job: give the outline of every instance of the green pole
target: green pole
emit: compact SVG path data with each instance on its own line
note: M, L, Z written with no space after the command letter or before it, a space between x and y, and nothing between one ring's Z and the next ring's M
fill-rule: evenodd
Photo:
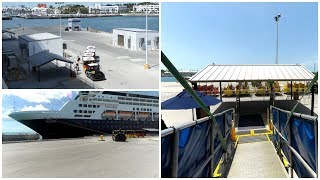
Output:
M207 107L204 103L197 95L195 92L188 83L181 75L178 71L170 61L161 50L161 60L162 62L167 68L171 73L177 80L185 89L193 98L201 107L201 108L205 110L205 112L209 115L212 120L215 127L219 126L218 125L215 118ZM222 147L226 152L226 144L225 140L222 135L222 134L218 128L218 135L222 145Z

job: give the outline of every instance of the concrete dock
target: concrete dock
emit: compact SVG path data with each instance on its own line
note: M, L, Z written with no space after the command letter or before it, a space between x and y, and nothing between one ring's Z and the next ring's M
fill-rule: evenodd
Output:
M90 137L73 139L47 140L31 142L25 142L5 144L2 145L2 170L3 178L56 178L60 177L71 178L155 178L159 177L159 138L155 136L148 136L144 138L130 138L125 142L116 142L112 140L111 136L107 136L104 141L98 141L99 137Z
M9 88L80 88L84 89L91 88L126 89L132 88L145 89L157 89L159 86L159 51L148 51L148 63L152 68L147 70L144 69L145 59L145 51L140 51L136 52L121 48L115 47L112 44L112 34L104 32L76 31L64 31L64 27L62 27L62 36L63 42L67 44L67 50L64 51L70 56L74 56L71 59L75 61L79 55L81 58L87 46L91 45L96 47L96 52L100 59L101 70L106 75L106 80L94 82L87 78L81 68L77 78L68 77L68 70L64 74L59 71L59 73L46 73L45 69L41 74L41 78L45 78L40 82L38 82L36 77L31 76L27 76L26 79L17 81L11 81L7 84ZM58 35L60 34L59 26L54 26L50 27L40 27L12 29L10 31L15 33L15 37L26 34L32 34L46 32ZM17 40L3 40L3 49L11 49L18 53L18 58L21 54ZM25 62L22 66L27 70L27 63ZM53 72L58 68L51 68ZM64 63L59 65L64 67ZM53 66L56 64L52 63L50 64Z

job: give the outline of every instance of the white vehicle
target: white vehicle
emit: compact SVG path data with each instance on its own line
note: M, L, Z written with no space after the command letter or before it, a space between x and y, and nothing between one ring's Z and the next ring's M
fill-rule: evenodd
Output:
M96 49L95 46L87 46L86 50L87 48L87 50L92 49L96 50L94 49Z
M92 57L96 54L92 53L84 53L84 55L82 56L87 57Z
M95 53L95 49L88 49L84 52L87 53Z

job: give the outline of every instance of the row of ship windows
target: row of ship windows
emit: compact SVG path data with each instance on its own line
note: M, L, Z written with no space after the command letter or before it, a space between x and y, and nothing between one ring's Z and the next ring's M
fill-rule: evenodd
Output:
M146 108L142 108L141 107L141 111L146 111L151 112L153 110L151 109ZM140 108L135 108L137 109L133 108L133 110L135 110L139 111L140 109Z
M134 103L130 102L126 102L120 101L119 104L135 105L146 106L153 106L158 107L158 104L150 104L142 103L138 103L132 102Z
M85 115L75 114L74 117L91 117L91 115Z
M89 98L89 101L97 101L110 102L118 102L118 100L114 99L107 99L93 98ZM84 98L84 102L85 101L88 99Z
M152 102L156 103L160 102L156 100L151 100L141 99L137 99L133 98L132 100L132 98L128 98L118 97L119 100L136 101L145 102Z
M90 114L95 113L95 111L87 110L74 110L74 113L89 113Z
M128 122L128 120L119 120L110 121L106 121L102 120L98 121L85 120L82 122L87 123L98 123L98 124L102 123L106 123L111 124L109 123L113 124L111 123L123 124ZM139 123L145 124L147 122L143 121ZM133 120L129 120L130 121L135 121Z
M85 107L94 108L98 108L101 106L99 105L92 105L88 104L90 105L84 104L79 104L79 107Z

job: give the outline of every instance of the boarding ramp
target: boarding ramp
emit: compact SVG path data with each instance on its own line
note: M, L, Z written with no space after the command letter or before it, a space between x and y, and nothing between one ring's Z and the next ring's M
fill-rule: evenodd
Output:
M267 134L252 134L252 135L240 137L238 143L234 158L228 174L228 178L287 178L288 176L285 168L282 163L278 157L275 149Z
M317 139L318 128L317 117L294 113L270 106L270 119L273 129L266 132L261 132L253 130L248 134L237 135L234 142L231 138L232 125L234 118L233 109L214 115L219 127L213 129L213 124L209 117L203 118L193 122L178 127L166 129L161 132L162 136L161 143L161 160L162 166L161 177L207 177L262 178L266 177L271 178L302 177L318 177L318 158ZM223 150L219 139L217 133L220 129L227 143L227 151Z

